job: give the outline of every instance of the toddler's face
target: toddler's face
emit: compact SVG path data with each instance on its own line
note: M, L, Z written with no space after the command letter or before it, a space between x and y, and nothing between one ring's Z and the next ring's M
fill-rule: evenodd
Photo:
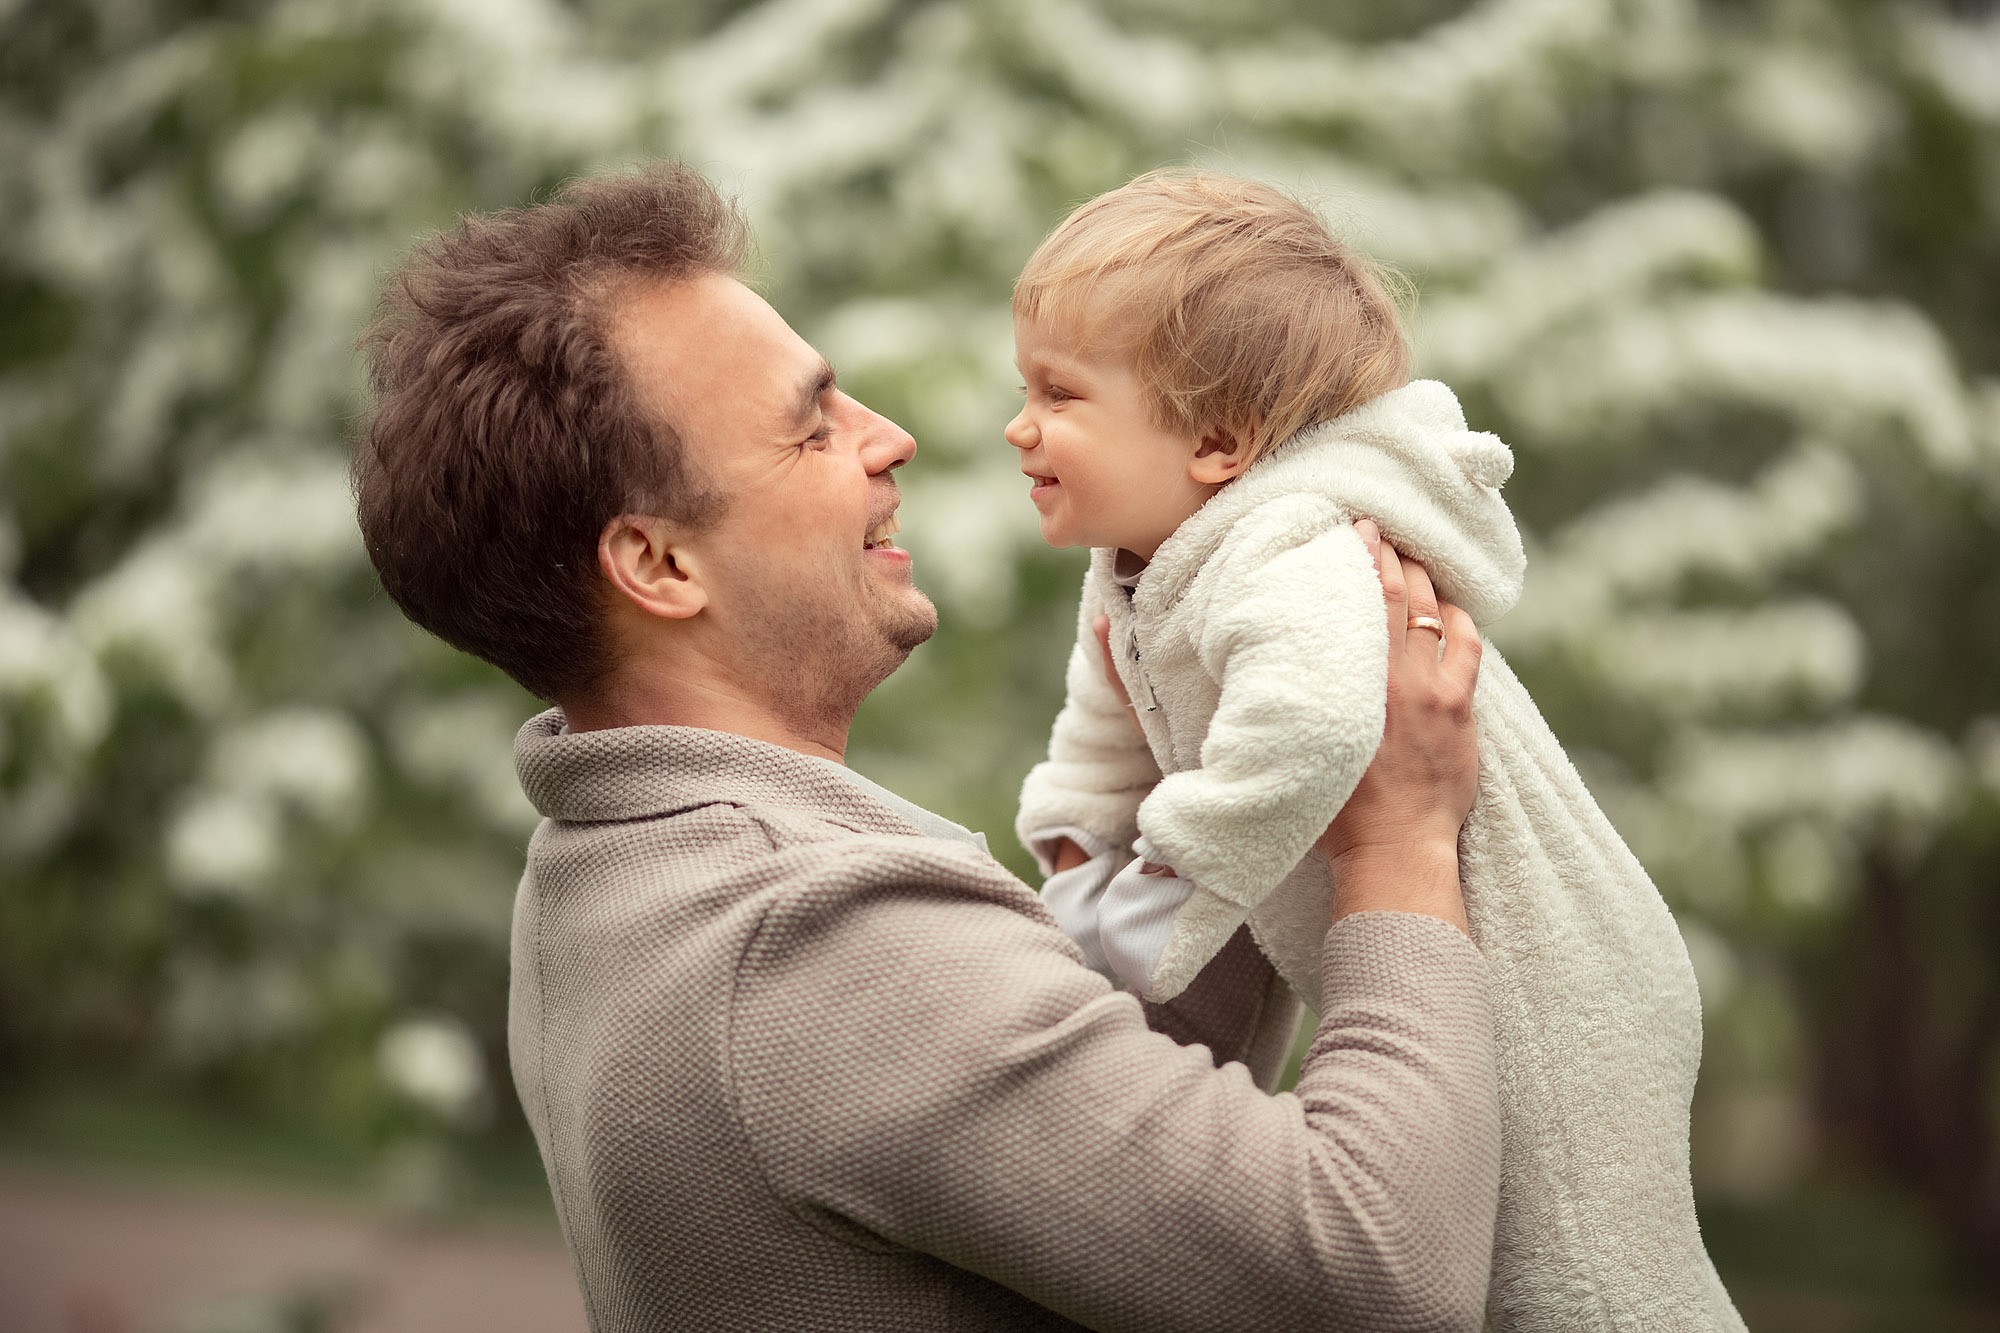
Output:
M1151 420L1140 379L1123 357L1080 349L1037 321L1016 319L1017 364L1024 378L1023 410L1004 428L1004 438L1020 452L1021 470L1033 480L1030 497L1040 514L1042 536L1052 546L1118 547L1150 560L1160 544L1218 488L1190 475L1200 442L1164 429Z

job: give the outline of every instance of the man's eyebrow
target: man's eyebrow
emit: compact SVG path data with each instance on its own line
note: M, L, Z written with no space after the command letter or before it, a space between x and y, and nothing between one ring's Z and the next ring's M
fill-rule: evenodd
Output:
M792 420L801 423L809 421L814 414L820 397L836 384L836 371L823 357L814 368L800 380Z

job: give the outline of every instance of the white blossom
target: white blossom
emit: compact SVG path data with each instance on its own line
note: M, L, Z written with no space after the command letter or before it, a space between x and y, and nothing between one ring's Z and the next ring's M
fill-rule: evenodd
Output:
M1391 140L1398 148L1433 160L1443 157L1471 135L1498 122L1539 137L1553 128L1557 105L1553 90L1561 71L1621 47L1643 45L1651 30L1684 23L1685 4L1669 3L1624 7L1599 0L1488 0L1407 40L1364 50L1298 34L1285 44L1233 49L1218 54L1213 72L1222 109L1254 119L1269 117L1351 121Z
M360 392L359 363L352 353L356 333L366 322L376 297L380 254L376 248L345 237L316 247L300 256L286 314L275 330L270 363L261 387L266 420L273 428L301 434L322 427L331 409Z
M905 298L872 298L863 296L834 308L812 331L812 342L845 374L908 366L925 360L954 339L965 318L963 311L942 302ZM1011 355L1011 320L1007 328Z
M1979 19L1957 20L1932 13L1915 13L1905 16L1907 45L1912 61L1963 113L1991 124L2000 124L2000 13L1989 13Z
M1860 476L1850 460L1823 446L1808 443L1777 459L1745 487L1738 488L1689 474L1673 474L1635 495L1605 501L1530 551L1529 574L1521 603L1494 628L1502 645L1523 647L1596 635L1603 620L1620 617L1627 608L1668 597L1682 580L1695 573L1721 574L1746 582L1761 580L1814 551L1858 519L1866 498Z
M182 702L198 714L215 715L234 690L234 668L218 644L217 570L170 534L139 545L125 561L86 588L75 600L69 620L81 642L99 657L120 650L149 665Z
M1523 363L1576 369L1541 340L1574 327L1579 320L1640 306L1661 289L1685 285L1689 279L1742 279L1754 269L1760 251L1755 231L1739 210L1718 196L1684 191L1661 191L1607 205L1579 222L1502 257L1472 291L1439 296L1424 307L1418 346L1427 371L1454 381L1518 372Z
M459 697L416 703L394 714L385 732L398 763L409 776L427 784L461 790L494 826L514 833L531 828L538 817L515 776L512 749L513 736L523 721L520 711L491 696L470 694Z
M699 114L701 108L726 104L741 106L763 94L811 82L826 48L872 23L888 9L888 0L769 0L740 10L727 23L672 58L672 78L683 113Z
M1845 609L1824 601L1769 602L1747 610L1658 611L1630 613L1594 630L1583 640L1603 678L1611 685L1672 717L1703 715L1724 708L1768 707L1796 697L1823 707L1846 702L1855 695L1863 676L1866 649L1859 629Z
M1757 142L1780 155L1829 171L1851 172L1866 161L1889 130L1891 119L1886 99L1870 82L1829 54L1796 47L1761 50L1749 59L1729 94L1728 105L1736 124Z
M330 148L324 166L321 204L333 214L350 216L367 223L385 214L400 212L412 198L419 198L439 185L440 169L435 159L397 132L399 128L386 120L375 120L354 128L344 128L338 142ZM380 254L372 252L372 264L380 265ZM369 283L371 297L375 286Z
M23 598L8 596L0 589L0 703L35 694L52 701L59 740L73 753L87 752L96 746L111 724L112 694L93 657L59 618Z
M1957 750L1931 732L1890 717L1858 715L1821 726L1777 732L1689 732L1684 735L1668 765L1662 784L1678 801L1736 827L1756 826L1795 815L1814 815L1852 828L1884 814L1927 825L1944 817L1962 793L1966 772Z
M1961 471L1973 460L1972 422L1967 396L1944 338L1926 318L1903 306L1841 298L1801 300L1754 293L1680 298L1657 307L1603 312L1520 366L1493 386L1528 425L1533 444L1580 444L1613 436L1628 437L1633 424L1705 401L1771 408L1834 440L1873 441L1885 425L1898 426L1934 466Z
M208 759L210 781L220 788L292 803L316 818L339 823L357 815L368 777L368 744L351 719L325 709L283 708L228 727L218 732Z
M483 1108L487 1091L485 1073L478 1047L461 1022L448 1016L433 1015L409 1019L385 1031L377 1047L377 1064L384 1078L398 1093L447 1120L462 1123L475 1119Z
M1226 148L1197 150L1193 162L1213 170L1261 179L1318 207L1334 232L1374 259L1431 277L1480 271L1509 253L1522 242L1529 225L1518 203L1499 189L1467 182L1436 182L1417 189L1358 160L1307 151L1263 137L1233 136Z
M271 567L321 570L358 561L364 555L355 522L345 460L328 453L288 447L274 441L249 442L209 466L191 486L186 515L179 533L180 541L214 567L225 569Z
M169 877L181 890L192 895L248 896L263 889L280 864L282 848L282 819L276 804L259 794L229 788L199 792L173 815L166 829L165 864Z
M1169 129L1200 118L1207 109L1214 76L1198 52L1184 42L1123 31L1107 19L1097 7L1072 0L1031 0L1022 9L1021 40L1045 60L1079 98L1140 125Z
M320 118L298 107L282 107L240 127L216 154L213 172L219 202L239 227L262 225L285 202L319 174L330 136Z

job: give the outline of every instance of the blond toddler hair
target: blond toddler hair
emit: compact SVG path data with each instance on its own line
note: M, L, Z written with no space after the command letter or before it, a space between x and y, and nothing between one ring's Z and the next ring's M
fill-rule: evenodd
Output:
M1037 248L1014 286L1014 315L1058 330L1093 349L1129 356L1160 427L1198 439L1221 433L1248 442L1247 463L1308 425L1330 419L1409 382L1411 352L1389 289L1391 274L1335 237L1312 209L1269 185L1202 170L1158 170L1078 206Z

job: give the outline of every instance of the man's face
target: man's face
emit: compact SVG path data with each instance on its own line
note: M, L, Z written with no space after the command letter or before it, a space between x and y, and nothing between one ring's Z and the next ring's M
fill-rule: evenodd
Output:
M936 630L936 610L913 584L910 555L879 536L900 502L890 471L914 456L912 436L835 387L828 364L762 298L731 276L709 274L640 291L626 299L613 335L640 393L655 402L680 433L693 472L721 497L721 512L709 527L685 539L709 599L698 619L701 651L805 723L846 722L861 699Z

